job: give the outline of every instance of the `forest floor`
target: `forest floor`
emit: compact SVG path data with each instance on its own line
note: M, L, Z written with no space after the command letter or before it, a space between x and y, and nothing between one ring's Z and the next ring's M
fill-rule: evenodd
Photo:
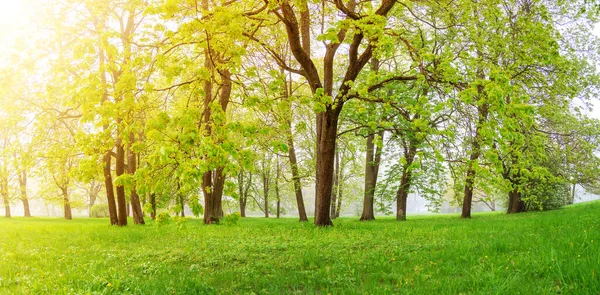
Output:
M560 210L507 215L501 213L475 214L472 220L462 220L456 215L417 216L400 223L386 217L372 222L360 222L353 218L337 219L333 228L316 228L310 223L299 223L294 219L243 218L235 225L202 225L200 220L194 219L159 226L151 222L144 226L113 227L106 219L77 219L70 221L46 218L0 218L0 294L316 294L555 294L600 294L600 201L568 206Z

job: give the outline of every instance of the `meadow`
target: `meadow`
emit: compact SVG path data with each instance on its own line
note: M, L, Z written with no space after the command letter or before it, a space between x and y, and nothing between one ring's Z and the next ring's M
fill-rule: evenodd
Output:
M75 219L71 221L46 218L22 218L0 219L0 294L436 294L600 294L600 201L566 207L560 210L507 215L500 213L475 214L471 220L462 220L456 215L412 216L406 223L384 218L369 222L360 222L355 218L337 219L333 228L316 228L310 223L300 223L293 219L246 218L233 225L202 225L201 220L192 219L160 225L152 222L144 226L117 227L108 225L108 219Z

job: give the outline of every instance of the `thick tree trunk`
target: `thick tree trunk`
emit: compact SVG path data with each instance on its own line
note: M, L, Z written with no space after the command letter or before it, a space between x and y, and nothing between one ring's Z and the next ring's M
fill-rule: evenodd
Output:
M111 169L111 155L110 151L107 151L104 156L104 164L103 171L107 200L109 210L109 214L111 225L115 225L118 224L118 220L117 209L115 198Z
M489 109L489 107L486 103L478 107L478 121L475 136L471 143L471 154L467 166L468 164L466 175L461 218L471 218L471 210L476 172L476 165L480 156L483 138L482 131L483 125L487 120Z
M339 193L339 173L340 175L339 166L339 152L336 148L335 159L335 163L334 180L332 198L330 216L333 220L337 217L336 214L337 210L336 210L338 191Z
M363 221L374 220L374 198L381 155L381 147L376 147L374 143L375 134L372 134L367 137L367 141L365 171L365 188L363 202L363 211L360 220ZM380 132L379 134L381 138L383 134Z
M20 171L19 172L19 178L20 196L24 209L24 217L31 217L30 208L27 193L27 172L24 170Z
M217 169L203 173L203 182L202 187L205 200L204 217L204 223L209 224L218 223L223 214L222 205L222 197L225 179L222 167Z
M126 199L124 186L120 185L116 186L118 209L117 207L118 217L118 226L126 226L128 213L127 212L127 203ZM116 142L116 176L118 177L124 174L125 170L125 151L122 142L119 137Z
M333 226L330 216L331 198L331 194L333 183L333 178L337 132L337 128L340 108L335 109L329 108L324 112L317 114L317 127L316 174L315 220L314 223L318 226Z
M143 225L145 224L143 213L139 197L137 193L135 182L131 188L130 195L130 201L134 224ZM128 146L128 159L127 163L128 167L128 173L133 176L136 172L137 166L137 158L135 153L132 149L132 145L135 141L134 133L130 133L129 141Z
M63 200L64 218L67 220L72 220L72 213L69 196L68 193L68 189L66 188L61 188L61 189L63 196Z
M507 211L507 214L519 213L525 211L525 204L522 200L521 198L521 194L518 189L519 188L514 188L513 190L509 192L509 199Z

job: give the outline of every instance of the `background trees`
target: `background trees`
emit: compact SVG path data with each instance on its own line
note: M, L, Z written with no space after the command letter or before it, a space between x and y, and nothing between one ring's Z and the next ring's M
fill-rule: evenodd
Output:
M343 212L362 212L361 220L373 220L376 213L396 213L397 220L406 220L409 193L425 197L431 210L439 210L448 191L462 208L462 216L468 218L474 202L487 202L491 209L503 204L508 213L550 208L574 201L573 193L577 184L590 191L598 191L600 122L588 116L589 105L598 93L597 52L589 49L598 42L589 32L597 14L588 10L560 10L575 5L549 1L422 1L409 3L338 1L320 3L253 1L230 2L200 1L67 1L43 2L36 8L47 14L36 21L29 41L22 44L31 55L15 54L2 63L0 190L7 217L17 202L28 216L30 195L44 195L48 202L60 203L67 219L73 207L88 207L89 214L102 189L111 224L125 225L130 214L135 224L144 224L144 217L166 209L179 215L203 215L205 224L216 223L235 204L243 216L260 213L268 218L294 212L302 222L314 215L316 225L327 226Z

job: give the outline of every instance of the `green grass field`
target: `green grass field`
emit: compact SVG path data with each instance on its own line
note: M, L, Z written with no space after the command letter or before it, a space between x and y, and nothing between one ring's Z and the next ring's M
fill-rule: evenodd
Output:
M188 220L182 224L111 227L106 219L78 219L71 221L41 218L0 219L0 294L316 294L588 294L600 294L600 201L572 206L557 211L528 213L508 216L500 213L476 214L472 220L460 220L457 215L417 216L402 224L388 218L366 223L351 218L337 219L333 228L316 228L311 224L300 224L294 219L275 219L253 218L243 219L236 225L203 226L199 220Z

